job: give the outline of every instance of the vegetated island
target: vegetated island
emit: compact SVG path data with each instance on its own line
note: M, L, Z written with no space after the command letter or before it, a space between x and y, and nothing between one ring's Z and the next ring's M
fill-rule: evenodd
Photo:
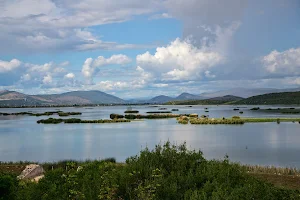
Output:
M236 125L241 125L245 123L256 123L273 122L277 122L278 124L281 122L298 122L300 125L300 118L242 118L238 116L234 116L231 118L208 118L208 117L204 115L199 118L197 116L196 118L194 117L190 118L186 116L181 116L177 118L177 122L181 124L189 124L187 123L194 124L205 125L212 124L216 124L214 125L221 124L226 124L231 125L229 124Z
M91 120L84 120L76 118L65 119L59 118L51 118L47 119L42 119L37 121L38 124L58 124L63 123L67 124L82 123L119 123L130 122L130 120L122 119L115 119L111 120L107 119Z
M168 142L163 145L158 145L151 151L147 148L142 150L139 155L127 158L125 163L118 163L112 158L104 160L79 162L75 161L64 161L56 163L47 163L41 164L45 171L44 177L37 182L25 179L17 179L17 177L25 167L27 163L0 163L0 177L1 189L0 198L5 199L16 200L20 199L24 200L39 199L51 200L66 199L98 199L102 200L113 199L117 200L134 199L152 200L171 199L261 199L268 200L299 199L300 193L299 187L300 177L300 172L296 169L263 167L255 166L243 166L236 163L231 163L226 155L223 160L209 160L205 159L201 151L188 150L186 144L175 146Z
M0 111L0 115L5 116L10 116L10 115L15 116L24 115L35 116L39 117L37 116L50 116L56 114L60 116L65 116L76 115L80 115L83 113L79 112L71 112L55 111L47 111L49 112L39 113L26 112L10 113L1 113Z

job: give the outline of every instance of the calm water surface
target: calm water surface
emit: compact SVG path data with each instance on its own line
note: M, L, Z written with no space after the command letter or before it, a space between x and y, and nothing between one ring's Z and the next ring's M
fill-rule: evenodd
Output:
M116 124L65 124L51 125L37 124L36 120L49 118L45 116L41 117L23 116L0 116L0 161L15 161L26 160L43 162L67 159L83 160L88 159L98 159L110 157L114 157L119 161L123 161L128 157L138 154L141 149L147 146L152 149L156 144L170 141L179 144L185 141L190 149L200 149L208 159L222 159L227 154L231 160L245 164L273 165L278 166L300 167L300 123L262 123L238 125L183 125L177 124L175 119L148 120ZM124 106L114 106L112 107L77 108L48 108L0 109L0 112L14 112L29 111L38 112L53 111L57 109L68 112L73 111L82 112L81 119L107 119L112 112L121 114L128 108ZM190 113L207 114L211 117L231 117L235 115L240 115L238 111L233 111L234 106L195 106L191 107L181 106L167 106L167 109L178 108L180 113ZM240 108L240 111L244 111L243 117L300 117L300 115L288 115L264 113L249 110L252 106ZM155 107L143 106L137 106L132 109L137 109L142 113L159 110ZM205 107L209 108L209 113L204 112Z

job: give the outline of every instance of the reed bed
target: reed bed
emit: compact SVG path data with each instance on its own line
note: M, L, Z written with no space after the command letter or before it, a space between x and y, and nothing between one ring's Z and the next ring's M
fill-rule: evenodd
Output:
M296 122L296 121L300 122L300 118L243 118L243 121L244 119L246 123L254 123L258 122L256 123L263 122Z
M140 112L137 110L127 110L123 113L135 113L136 114Z
M245 166L241 166L249 173L257 173L268 174L285 175L289 175L300 176L300 170L296 168L280 167L269 166L249 165L243 165Z
M61 119L48 118L50 119L46 119L38 120L37 122L38 124L42 123L43 124L59 124L63 122L66 124L77 123L117 123L130 122L130 120L124 119L116 119L110 120L106 119L94 120L83 120L75 118L65 119Z
M125 118L128 119L157 119L172 118L176 118L182 116L179 114L151 114L149 115L125 115Z
M50 116L56 114L60 116L65 116L76 115L80 115L83 113L79 112L70 112L54 111L47 111L49 112L39 113L26 112L10 113L0 113L0 115L6 116L15 115L15 116L22 115L37 116L35 117L44 116Z
M212 119L206 118L190 118L190 123L193 124L199 124L203 125L208 124L234 124L238 125L246 123L245 122L245 121L241 119L218 119L210 118Z

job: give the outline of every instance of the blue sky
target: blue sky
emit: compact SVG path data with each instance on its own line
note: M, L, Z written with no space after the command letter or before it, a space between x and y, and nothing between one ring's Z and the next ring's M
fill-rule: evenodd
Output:
M103 0L84 0L80 1L62 0L4 0L0 5L0 59L0 89L15 90L30 94L58 93L77 90L99 90L125 98L148 97L162 94L175 96L183 92L199 93L239 87L252 88L262 87L285 88L300 87L300 2L296 0L283 1L279 0L250 1L246 0L230 0L226 1L210 0L151 0L147 1L133 0L115 0L110 2Z

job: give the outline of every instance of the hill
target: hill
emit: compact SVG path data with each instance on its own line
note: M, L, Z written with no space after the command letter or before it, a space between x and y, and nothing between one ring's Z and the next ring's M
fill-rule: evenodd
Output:
M183 93L181 94L174 99L175 100L190 100L199 99L203 99L203 98L197 95L192 94L188 93Z
M243 99L244 98L240 97L229 95L228 95L221 97L217 97L208 99L198 100L194 100L176 101L172 101L165 103L168 105L215 105L226 104L230 102L233 102L238 101Z
M253 105L278 105L280 104L285 105L300 104L300 92L283 92L279 93L273 93L261 95L254 96L252 97L234 102L233 104L237 104L242 105L242 104Z
M60 94L40 95L29 95L13 91L0 91L0 106L32 106L55 105L69 105L80 104L78 105L87 104L121 104L126 103L126 101L115 96L99 91L77 91L64 93Z
M157 96L145 102L148 102L146 103L159 104L163 103L173 100L173 98L168 96L162 95L158 96Z
M241 97L246 98L254 96L272 93L287 92L293 92L300 91L300 88L281 89L271 88L235 88L231 89L208 93L203 93L199 95L201 97L206 99L211 98L218 97L222 97L228 95L232 95Z

